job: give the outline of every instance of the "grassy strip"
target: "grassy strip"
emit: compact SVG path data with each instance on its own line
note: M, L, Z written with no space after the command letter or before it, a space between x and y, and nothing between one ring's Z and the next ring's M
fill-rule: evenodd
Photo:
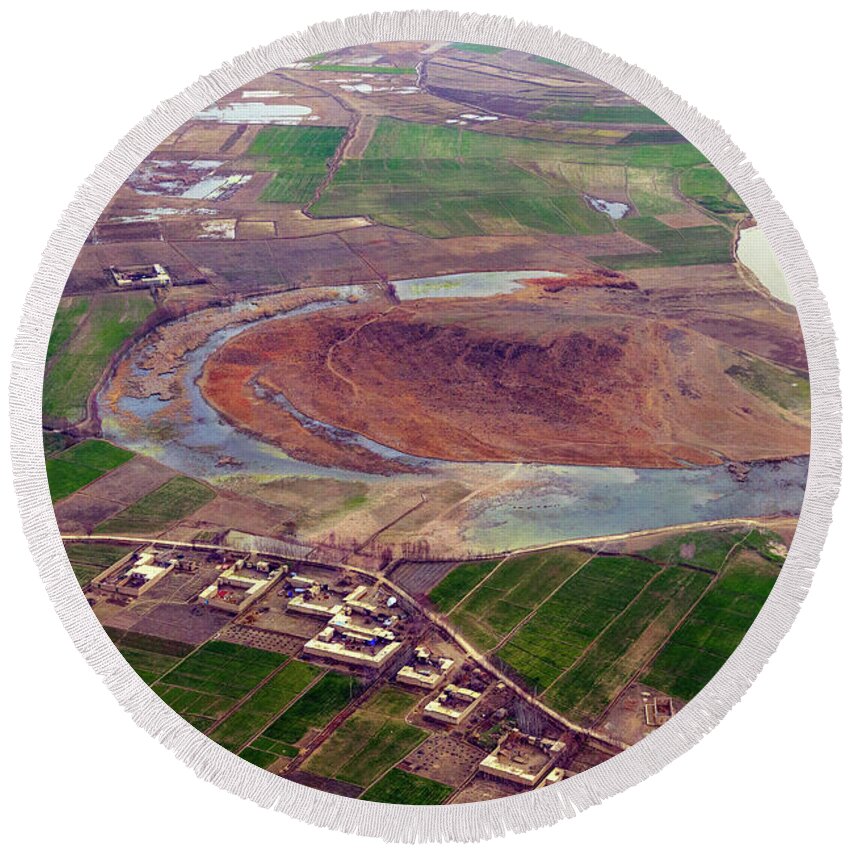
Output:
M532 117L544 120L569 121L599 124L644 124L665 125L666 121L646 107L641 105L597 106L575 103L553 103L534 113Z
M402 67L370 65L319 64L314 66L312 70L333 72L338 73L372 74L401 75L416 75L416 69L411 67Z

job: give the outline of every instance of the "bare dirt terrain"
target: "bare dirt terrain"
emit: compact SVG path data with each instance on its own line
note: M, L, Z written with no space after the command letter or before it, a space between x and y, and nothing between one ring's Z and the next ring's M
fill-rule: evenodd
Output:
M301 427L294 435L285 415L271 415L269 403L257 397L251 386L254 381L271 393L281 393L300 411L317 420L363 434L378 442L411 455L460 461L485 460L661 467L804 454L808 446L808 429L763 398L747 391L724 373L736 354L719 341L679 326L672 316L666 322L650 321L651 302L629 281L616 278L588 285L587 274L542 285L531 280L520 293L488 299L427 299L376 310L374 304L356 305L270 324L234 338L210 359L202 383L207 399L231 420L281 446L327 462L335 448L334 442ZM369 453L336 446L340 464L361 470Z

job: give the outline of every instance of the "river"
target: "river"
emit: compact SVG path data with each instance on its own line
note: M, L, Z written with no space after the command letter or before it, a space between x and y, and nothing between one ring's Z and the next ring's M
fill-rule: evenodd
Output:
M498 462L456 462L411 456L297 411L282 394L270 399L310 429L340 443L354 443L375 453L409 465L412 471L385 476L320 465L291 458L283 451L229 425L205 400L196 382L209 356L229 339L257 325L344 305L352 287L337 287L342 294L336 300L315 302L275 316L226 327L211 334L204 343L183 357L182 391L189 404L191 414L181 420L174 438L156 442L128 426L122 412L146 419L169 403L155 396L140 399L121 397L116 411L108 402L108 385L99 395L104 435L117 443L152 457L185 474L224 484L229 474L283 477L326 478L358 482L381 489L388 481L417 493L451 480L478 495L445 515L446 520L463 526L456 534L471 551L499 551L569 539L620 533L695 521L800 512L808 466L808 458L754 463L742 481L722 465L676 469L643 469ZM461 275L403 281L406 298L445 297L448 292L470 296L512 291L518 280L553 273L523 272ZM226 469L219 464L222 456L230 459Z

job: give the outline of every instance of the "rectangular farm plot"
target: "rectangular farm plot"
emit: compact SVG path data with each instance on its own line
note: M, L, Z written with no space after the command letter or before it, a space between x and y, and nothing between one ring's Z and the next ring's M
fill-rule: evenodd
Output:
M494 560L488 561L474 561L458 565L451 572L428 593L429 600L441 611L446 612L452 608L491 572L495 569L499 562Z
M584 566L551 597L535 614L498 652L498 657L512 667L533 688L545 689L573 664L609 623L625 609L659 570L658 566L635 558L606 556L595 558Z
M209 734L212 739L235 752L255 735L277 714L311 684L320 673L320 668L300 661L291 661Z
M132 550L131 546L117 546L105 544L95 544L80 543L76 544L65 544L65 549L75 575L82 588L104 570Z
M356 678L331 671L324 676L294 703L264 731L259 741L270 745L275 742L293 745L300 741L310 729L322 729L361 691L361 684ZM260 746L259 742L254 742L252 746Z
M546 120L581 122L586 122L596 124L650 124L665 125L665 120L646 107L639 104L633 104L602 106L563 102L565 103L554 103L534 113L533 117Z
M404 716L417 702L417 697L392 687L384 687L371 699L353 713L309 759L305 767L313 773L339 780L364 788L368 786L428 737L427 731L406 723Z
M504 235L540 232L559 234L594 234L610 232L614 227L609 217L592 209L582 194L591 187L565 179L564 163L670 168L682 168L705 161L690 144L591 147L504 136L441 126L417 124L386 118L381 120L361 159L345 160L311 211L318 216L367 215L390 226L403 227L433 238L469 235Z
M43 415L48 422L76 422L84 417L88 398L108 364L111 357L155 309L154 302L146 292L120 293L115 292L89 298L64 298L58 310L48 347L48 356L43 389Z
M671 630L696 602L712 580L708 574L678 567L669 567L656 575L643 592L599 637L578 662L551 685L545 694L545 701L562 714L577 722L588 724L600 714L667 638Z
M136 632L121 632L111 628L105 630L124 658L141 678L149 685L175 666L192 651L193 646L179 641L161 638Z
M494 647L550 594L579 569L589 556L576 549L557 549L544 552L507 559L477 587L467 597L450 615L450 619L479 649L488 650Z
M186 658L154 685L155 692L172 708L203 731L287 660L286 656L237 644L219 641L213 641L203 646L196 652Z
M697 531L670 537L652 548L642 551L642 555L660 564L686 564L698 566L716 572L721 569L732 549L747 536L747 531L713 531Z
M366 791L360 798L368 801L399 804L418 805L439 805L454 791L451 787L425 777L415 775L399 769L393 768Z
M617 256L601 256L594 258L614 269L652 268L657 267L717 264L730 262L732 257L732 232L721 225L713 225L676 229L652 217L642 216L620 221L618 226L630 236L655 249L656 253L647 253Z
M283 127L265 128L258 134L249 151L250 156L264 158L275 175L262 194L261 200L302 205L310 202L317 188L327 173L328 165L346 132L345 128L327 127Z
M659 654L642 681L672 696L685 700L693 698L717 672L741 641L765 602L778 576L779 566L751 549L741 549L732 556L717 580Z
M215 491L206 485L192 479L181 476L176 476L161 486L97 527L96 532L102 534L124 534L133 535L157 532L194 512L215 497Z
M88 440L71 447L45 461L48 480L52 501L56 502L72 494L116 467L128 461L134 456L132 452L101 440Z

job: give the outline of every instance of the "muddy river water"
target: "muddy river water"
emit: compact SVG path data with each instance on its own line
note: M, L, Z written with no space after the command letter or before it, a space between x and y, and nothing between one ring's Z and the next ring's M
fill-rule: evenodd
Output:
M105 437L156 459L181 472L224 485L233 474L286 478L327 478L361 482L369 488L385 488L388 482L417 493L451 481L470 494L461 504L445 512L440 521L453 526L452 536L465 551L492 552L571 539L624 532L698 521L800 512L809 461L806 457L752 464L746 476L734 475L724 465L675 469L643 469L492 462L456 462L410 456L368 438L306 416L280 394L271 399L284 412L294 416L304 426L336 442L354 444L409 466L411 471L385 476L323 466L292 458L282 450L230 425L206 402L196 383L209 356L229 339L264 322L281 320L342 305L359 287L338 287L339 298L311 303L277 315L226 327L211 334L203 344L184 355L180 372L181 389L190 410L166 439L156 439L129 425L131 419L148 420L169 403L156 395L140 398L121 396L116 402L108 384L98 398ZM551 273L526 271L456 275L397 282L394 286L400 299L496 295L522 286L519 280Z

